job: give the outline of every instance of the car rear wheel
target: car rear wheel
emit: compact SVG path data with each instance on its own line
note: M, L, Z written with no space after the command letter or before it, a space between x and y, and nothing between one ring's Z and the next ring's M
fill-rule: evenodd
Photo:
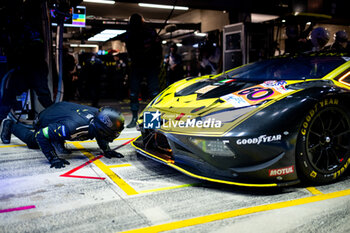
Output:
M349 113L345 108L340 105L338 100L332 99L328 99L316 104L314 108L310 110L303 123L299 134L297 148L297 166L300 177L316 183L328 183L337 179L343 174L350 164L350 124Z

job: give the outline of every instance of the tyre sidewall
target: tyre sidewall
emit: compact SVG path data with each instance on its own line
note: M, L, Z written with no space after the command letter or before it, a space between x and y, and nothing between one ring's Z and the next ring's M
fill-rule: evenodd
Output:
M297 168L298 174L301 179L305 179L317 183L328 183L336 180L347 170L350 165L350 158L349 153L344 157L344 161L339 168L335 169L333 173L324 173L320 172L311 164L307 155L306 146L307 131L310 129L311 123L318 114L318 113L327 108L333 107L339 109L343 111L347 114L347 118L348 123L350 122L349 117L349 112L344 106L339 98L331 97L322 100L316 103L308 112L301 125L298 135L298 140L296 150L296 154Z

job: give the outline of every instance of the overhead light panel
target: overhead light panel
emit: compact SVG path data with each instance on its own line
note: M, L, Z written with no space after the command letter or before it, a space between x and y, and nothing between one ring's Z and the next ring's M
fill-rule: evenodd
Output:
M174 8L176 10L189 10L189 7L181 6L164 5L156 4L140 3L137 4L141 7L157 8L164 9L172 9Z
M207 33L203 33L196 31L194 32L195 36L202 37L206 37L207 35Z
M113 0L83 0L83 2L93 3L108 4L115 4L115 1Z
M88 48L86 47L96 48L99 46L95 44L70 44L70 47L85 47Z
M99 41L103 42L115 37L127 31L125 30L121 30L107 29L103 31L88 39L88 41Z

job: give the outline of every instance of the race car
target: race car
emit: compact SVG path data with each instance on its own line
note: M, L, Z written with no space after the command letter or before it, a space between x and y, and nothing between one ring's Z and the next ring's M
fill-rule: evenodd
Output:
M171 85L150 102L139 117L138 128L142 135L132 143L138 153L165 164L195 178L221 183L246 186L268 187L292 185L304 180L320 184L332 182L340 178L350 165L350 54L340 53L305 53L297 56L284 56L245 65L217 75L183 79Z

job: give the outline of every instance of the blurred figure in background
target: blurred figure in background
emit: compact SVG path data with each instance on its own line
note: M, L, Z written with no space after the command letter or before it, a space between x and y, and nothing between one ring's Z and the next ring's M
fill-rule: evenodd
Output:
M200 55L201 59L200 64L200 71L201 75L213 74L217 74L221 72L222 70L222 56L220 47L218 46L218 42L213 34L209 34L208 37L203 45L200 49Z
M296 54L311 51L313 46L311 40L307 39L314 26L312 22L306 30L303 24L291 23L286 26L286 32L287 38L285 41L285 53L292 54Z
M8 130L9 121L6 117L10 111L16 104L16 97L30 89L34 90L38 97L39 101L44 108L48 107L53 103L48 85L48 65L45 59L45 49L43 41L43 37L41 11L41 1L30 0L24 1L15 0L11 1L5 1L0 3L0 47L2 47L7 59L8 72L4 77L0 77L1 81L0 90L0 120L3 124L2 128L2 132ZM4 143L9 143L9 139L1 132L1 138Z
M129 27L123 39L126 44L128 54L131 60L130 89L130 105L132 113L132 120L127 126L128 129L136 126L139 108L139 100L140 84L143 78L146 77L147 81L149 97L153 99L159 92L158 74L162 58L162 49L159 37L155 30L148 27L144 24L144 20L142 16L138 14L132 14L129 20Z
M343 30L336 32L334 36L334 40L335 40L333 44L329 47L330 50L338 52L345 52L350 50L350 47L348 43L348 37L347 33Z
M328 42L330 38L330 36L328 30L322 27L318 27L314 29L313 29L310 36L311 41L313 46L312 49L313 52L317 52L323 50Z
M74 99L77 87L77 81L78 79L76 67L76 63L74 58L73 55L69 54L68 49L69 48L64 48L63 51L63 75L64 91L63 100L68 101Z
M175 43L170 46L170 52L166 58L165 59L167 67L167 86L183 78L183 76L182 59L180 55L176 53L178 48L176 44Z
M92 103L93 108L94 107L98 107L98 105L100 97L100 83L102 75L104 75L104 70L105 70L101 60L94 54L90 54L90 56L87 60L85 64L82 68L81 75L86 82L86 87L88 96Z
M126 82L125 78L127 70L127 66L123 59L121 59L121 55L118 53L113 53L113 59L115 63L114 70L114 75L112 83L113 83L113 87L115 88L116 92L115 92L117 100L123 100L126 95L127 90L126 89L127 87L125 82Z

